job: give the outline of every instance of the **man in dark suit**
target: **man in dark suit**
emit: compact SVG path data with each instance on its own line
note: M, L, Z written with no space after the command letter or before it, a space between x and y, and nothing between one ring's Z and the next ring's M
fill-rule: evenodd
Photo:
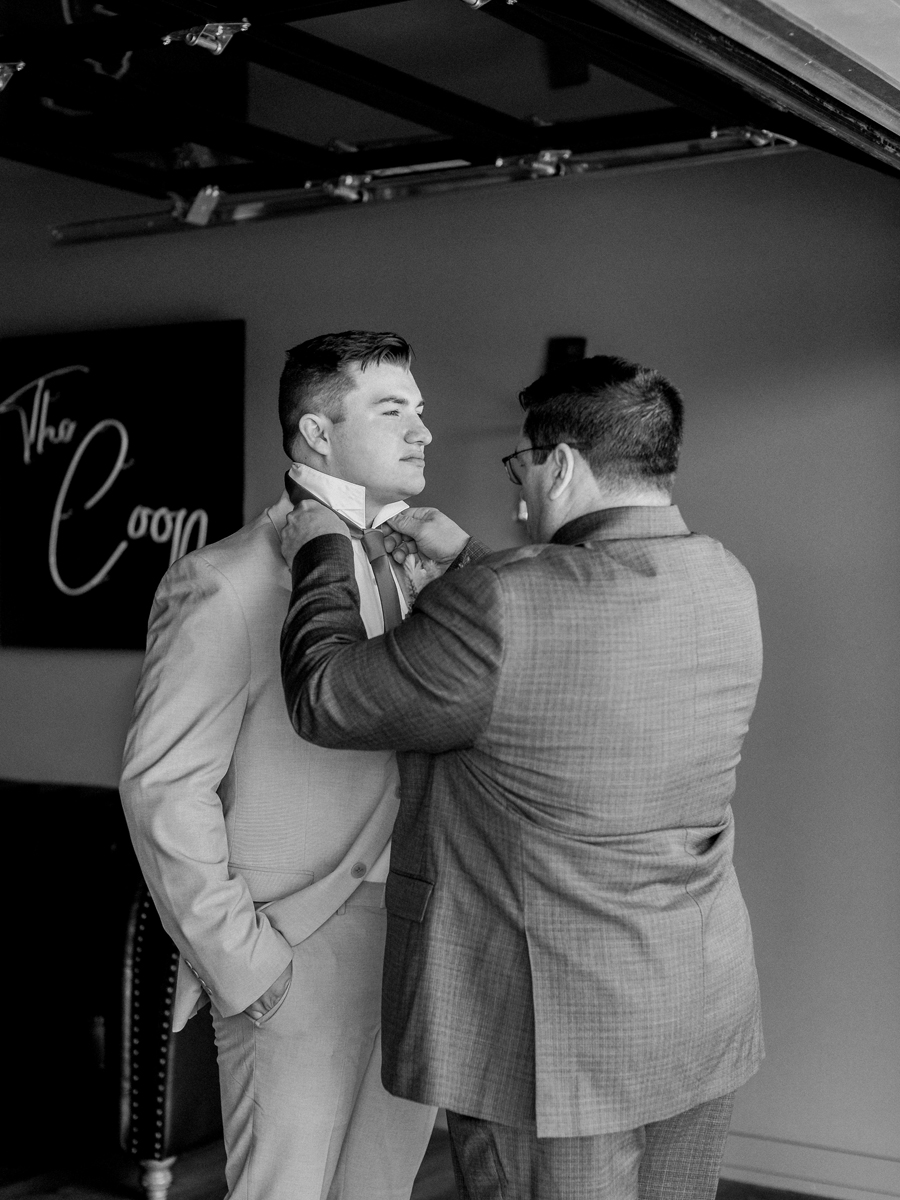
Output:
M754 1073L763 1054L750 926L732 864L734 775L760 679L761 647L754 586L741 564L716 541L690 532L670 499L683 425L681 396L658 372L602 356L545 376L521 394L525 423L515 452L504 462L527 502L530 546L487 557L426 587L403 625L368 642L358 615L350 543L335 517L310 503L295 510L282 539L295 584L281 647L289 715L301 737L327 747L401 750L402 790L386 896L389 919L383 1018L385 1085L398 1096L447 1108L460 1192L464 1197L557 1200L707 1200L714 1195L735 1089ZM440 516L416 509L401 524L433 558L443 555L428 539L454 541Z

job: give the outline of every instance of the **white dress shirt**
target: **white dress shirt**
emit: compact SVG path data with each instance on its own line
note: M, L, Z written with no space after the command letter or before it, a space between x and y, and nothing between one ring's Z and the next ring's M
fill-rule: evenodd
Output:
M290 477L315 497L360 528L378 526L409 506L403 501L394 502L382 508L370 523L366 520L364 487L320 472L304 464L293 463L289 473ZM359 592L361 616L369 638L384 633L383 611L374 573L361 539L353 536L352 541L354 557L355 577ZM389 841L365 878L370 882L384 882L387 878L391 845ZM407 598L395 572L393 572L400 602L401 613L405 616L409 607ZM399 772L394 758L393 768L396 786L399 790Z

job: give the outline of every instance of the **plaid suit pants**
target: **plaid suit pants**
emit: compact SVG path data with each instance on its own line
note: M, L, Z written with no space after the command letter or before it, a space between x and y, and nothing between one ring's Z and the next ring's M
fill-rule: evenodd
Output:
M623 1132L571 1138L537 1138L534 1127L513 1127L450 1112L448 1119L459 1200L714 1200L735 1094L730 1093L667 1119Z

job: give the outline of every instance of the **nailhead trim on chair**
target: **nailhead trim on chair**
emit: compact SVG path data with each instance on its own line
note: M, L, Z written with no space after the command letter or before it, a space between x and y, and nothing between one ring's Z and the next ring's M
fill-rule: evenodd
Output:
M174 1035L171 1026L179 963L178 951L165 932L146 888L143 884L132 899L125 942L122 979L120 1085L120 1137L123 1148L137 1158L143 1170L142 1182L147 1200L164 1200L177 1154L221 1135L213 1030L208 1017L190 1030ZM186 1109L186 1096L192 1097Z
M130 1070L132 1086L130 1096L130 1131L129 1148L134 1155L140 1152L140 1123L141 1107L137 1085L140 1080L140 1066L143 1043L141 1039L141 1014L140 1009L141 991L139 983L143 962L147 921L155 917L152 901L145 892L137 906L132 965L132 980L130 1014L131 1031L130 1048ZM166 1090L169 1059L169 1037L164 1037L160 1046L154 1112L153 1158L161 1159L163 1150ZM165 989L167 1001L174 996L178 967L178 955L172 952Z

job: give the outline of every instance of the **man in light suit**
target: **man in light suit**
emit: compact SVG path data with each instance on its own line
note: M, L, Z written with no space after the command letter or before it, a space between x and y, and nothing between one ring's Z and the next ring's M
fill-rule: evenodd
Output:
M348 541L329 513L306 503L291 514L282 539L295 584L282 642L284 683L292 721L301 736L325 747L401 750L402 795L386 895L388 918L383 1020L385 1084L395 1095L447 1107L460 1194L474 1200L712 1200L736 1088L756 1071L762 1052L757 983L749 923L732 864L734 775L760 679L761 647L754 586L742 565L716 541L690 532L670 498L681 438L682 404L676 389L654 371L602 356L543 377L521 394L526 419L517 448L505 461L512 481L522 486L533 545L489 557L425 588L402 626L367 643L359 617Z
M178 560L163 579L151 613L147 652L125 754L121 794L138 856L162 920L183 956L176 994L174 1026L179 1029L206 996L211 1000L220 1070L230 1198L248 1200L406 1200L428 1141L435 1109L388 1095L380 1081L380 1001L389 841L398 803L396 755L387 749L364 752L323 750L297 738L287 718L280 678L279 638L290 595L290 578L280 554L279 534L293 503L287 495L236 534ZM293 461L287 485L330 505L355 530L353 566L367 633L382 633L386 619L399 622L411 599L409 570L392 569L372 531L424 487L424 451L431 437L422 420L422 398L409 369L410 347L396 335L352 332L316 338L289 351L278 400L286 452Z

